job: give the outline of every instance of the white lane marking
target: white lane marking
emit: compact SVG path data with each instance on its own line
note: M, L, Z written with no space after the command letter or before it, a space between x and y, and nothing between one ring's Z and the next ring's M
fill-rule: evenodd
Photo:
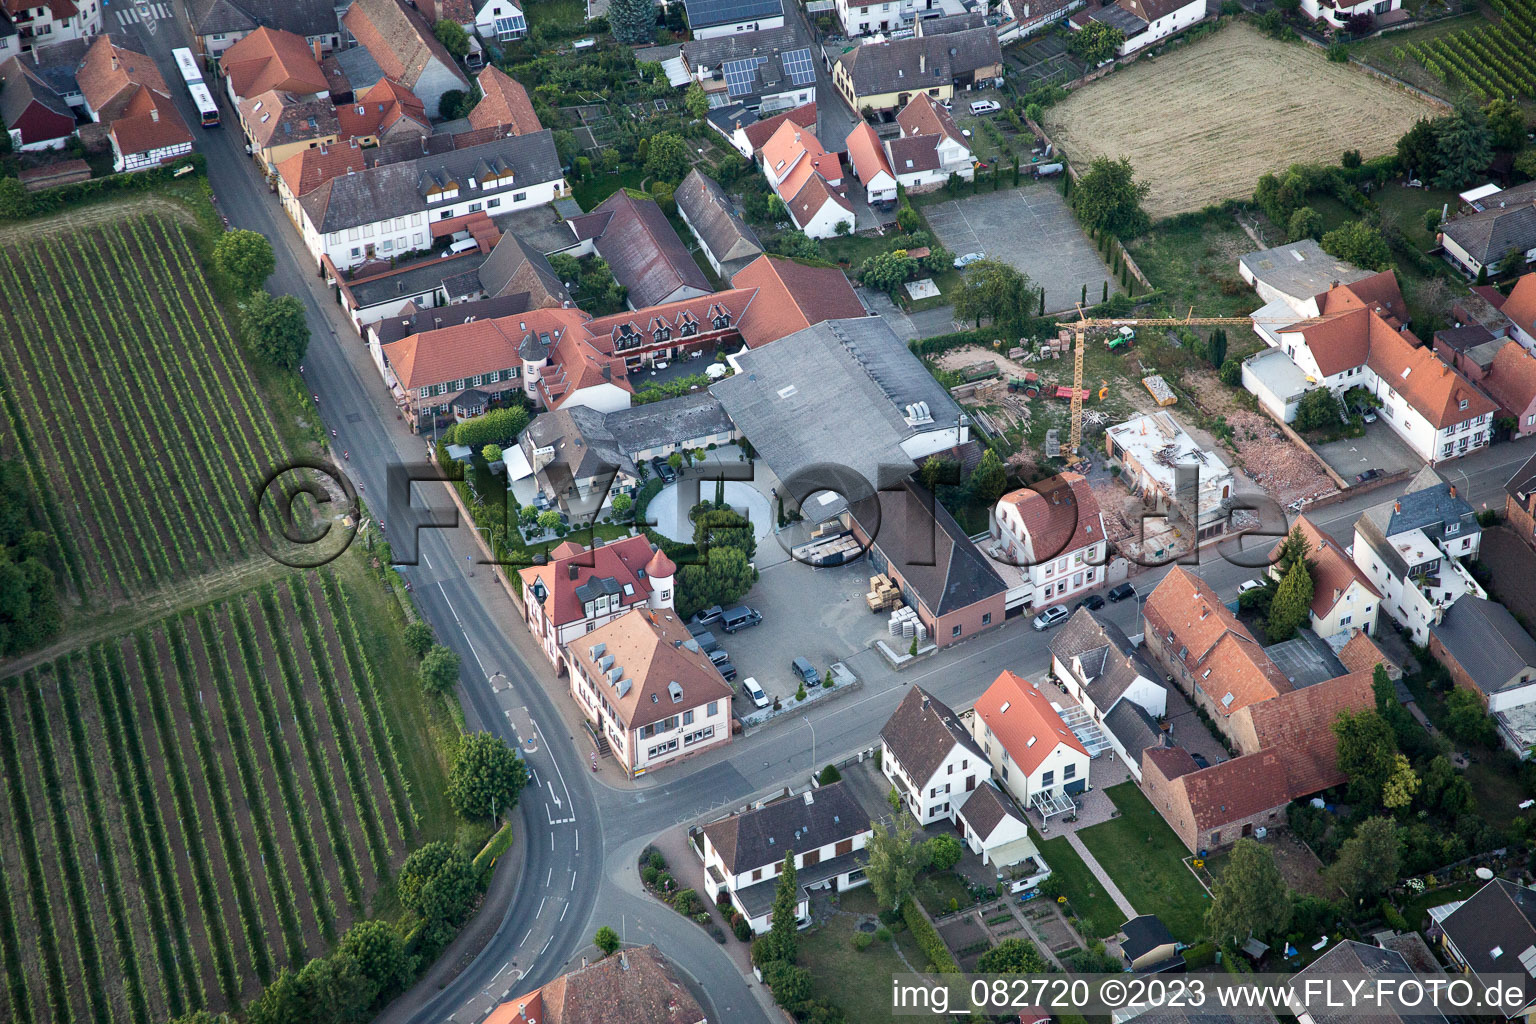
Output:
M442 581L439 581L439 589L445 603L449 608L457 626L459 627L465 643L476 660L477 664L480 668L482 675L486 674L485 667L468 635L458 614L447 595Z
M579 830L575 830L575 850L579 853Z
M548 897L544 897L541 901L539 908L536 914L536 918L541 917Z
M554 836L552 832L549 835L551 850L553 851L555 847L554 840Z
M559 797L554 792L551 784L549 784L546 779L546 785L548 785L551 798L557 808L563 809L563 805Z
M569 790L563 777L563 772L551 753L551 759L562 785L562 789L565 793L567 801L570 801ZM532 720L535 729L539 736L543 749L547 750L551 749L547 740L544 736L541 729L536 720Z
M568 902L563 907L561 915L559 920L563 921L565 916L569 909L570 905Z
M570 891L574 891L576 885L577 879L577 874L573 871L571 875Z
M546 883L546 889L550 886L552 879L552 868L551 866L547 874Z

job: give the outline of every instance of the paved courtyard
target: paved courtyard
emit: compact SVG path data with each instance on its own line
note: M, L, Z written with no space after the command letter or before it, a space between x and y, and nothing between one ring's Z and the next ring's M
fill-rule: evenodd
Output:
M1056 185L1047 183L1033 183L1014 189L979 193L927 206L924 211L931 226L944 246L958 255L983 250L988 257L1009 263L1027 275L1036 287L1045 287L1047 313L1073 309L1080 300L1086 283L1090 304L1099 302L1105 280L1115 289L1116 281L1068 207Z
M1399 473L1414 473L1424 465L1423 460L1381 419L1375 423L1367 424L1365 435L1360 438L1351 438L1313 446L1316 453L1336 472L1352 485L1357 475L1368 469L1376 469L1389 476Z

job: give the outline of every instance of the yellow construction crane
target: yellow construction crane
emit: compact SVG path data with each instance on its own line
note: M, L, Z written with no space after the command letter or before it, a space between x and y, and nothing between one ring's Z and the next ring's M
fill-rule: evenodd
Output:
M1093 328L1204 326L1251 326L1257 322L1269 322L1271 318L1235 317L1195 317L1191 315L1181 318L1087 318L1079 305L1079 319L1069 324L1075 333L1074 346L1074 373L1071 400L1071 419L1068 451L1075 457L1081 444L1083 401L1083 362L1086 333ZM1286 320L1274 319L1278 325L1287 326L1300 318Z

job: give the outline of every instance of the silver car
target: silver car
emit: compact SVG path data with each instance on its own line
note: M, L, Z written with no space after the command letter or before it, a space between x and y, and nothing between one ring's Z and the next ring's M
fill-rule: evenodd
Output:
M958 256L953 262L953 266L957 269L962 269L974 263L986 259L984 251L977 251Z
M1071 614L1065 605L1057 604L1048 607L1033 619L1032 624L1034 629L1038 631L1044 631L1067 620Z

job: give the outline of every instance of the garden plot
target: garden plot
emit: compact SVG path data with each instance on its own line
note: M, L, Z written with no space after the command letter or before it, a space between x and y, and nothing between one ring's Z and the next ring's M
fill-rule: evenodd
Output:
M1153 61L1142 60L1085 87L1045 112L1046 130L1081 170L1095 157L1129 157L1139 178L1151 187L1144 205L1154 219L1250 195L1259 176L1299 162L1336 162L1345 149L1358 149L1366 159L1392 150L1397 139L1420 118L1442 113L1428 102L1346 65L1328 62L1316 48L1274 40L1245 25L1235 24Z

